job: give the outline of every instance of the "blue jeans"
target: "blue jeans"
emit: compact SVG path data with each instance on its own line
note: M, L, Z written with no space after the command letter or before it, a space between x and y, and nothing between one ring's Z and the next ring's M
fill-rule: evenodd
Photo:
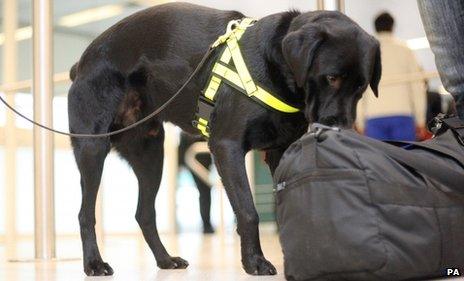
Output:
M410 116L390 116L386 117L367 119L365 130L365 135L372 138L380 140L397 141L416 141L416 134L415 119Z
M464 120L464 1L460 0L418 0L418 4L425 30L433 52L436 58L436 63L442 81L445 87L454 97L460 118Z

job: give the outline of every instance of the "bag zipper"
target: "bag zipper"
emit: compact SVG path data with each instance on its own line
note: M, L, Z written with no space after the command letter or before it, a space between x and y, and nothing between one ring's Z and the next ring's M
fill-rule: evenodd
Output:
M289 181L284 181L277 184L273 192L278 192L283 190L292 185L298 184L300 182L304 180L315 179L322 179L327 180L332 178L341 179L345 179L354 177L353 173L362 173L362 171L357 169L345 169L336 171L331 170L324 171L316 170L304 172L302 176L296 178ZM345 174L341 176L340 174Z

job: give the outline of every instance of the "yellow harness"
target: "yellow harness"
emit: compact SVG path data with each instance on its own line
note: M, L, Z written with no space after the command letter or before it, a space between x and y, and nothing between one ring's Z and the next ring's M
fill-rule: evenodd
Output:
M234 20L228 23L227 30L225 34L221 36L213 43L212 48L215 48L225 43L226 47L217 62L214 64L211 77L208 82L199 99L196 119L193 124L205 137L209 137L209 133L210 129L208 125L211 113L214 107L215 97L222 83L223 82L243 93L249 97L268 106L273 109L285 113L295 113L301 110L286 103L277 97L265 90L254 82L248 70L244 60L238 43L248 27L252 26L257 21L249 18L245 18L241 20Z

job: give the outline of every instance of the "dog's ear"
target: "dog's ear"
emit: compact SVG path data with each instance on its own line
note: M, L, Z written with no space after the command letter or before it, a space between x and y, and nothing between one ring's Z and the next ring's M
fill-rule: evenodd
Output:
M313 61L318 48L325 38L325 34L321 27L318 24L312 23L306 25L295 31L288 33L284 38L282 42L282 50L284 58L295 78L296 83L299 88L303 87L308 76L309 70Z
M376 48L374 57L373 68L371 77L370 82L370 87L372 90L375 96L378 97L378 88L381 78L382 71L381 56L380 45L377 45Z

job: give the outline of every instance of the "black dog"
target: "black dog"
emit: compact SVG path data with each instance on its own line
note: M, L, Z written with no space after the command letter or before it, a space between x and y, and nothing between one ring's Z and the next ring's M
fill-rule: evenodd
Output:
M309 122L316 121L331 125L352 126L357 102L369 84L376 94L381 72L379 43L350 19L339 12L316 12L302 13L291 11L265 17L247 30L240 42L241 50L253 79L291 104L299 105L303 112L299 114L286 114L267 109L228 86L221 86L211 121L212 127L209 145L236 216L241 243L242 262L246 273L265 275L277 273L274 266L266 260L261 249L258 231L258 215L254 207L245 168L244 157L248 150L257 149L266 151L268 165L273 172L284 150L305 132ZM223 34L229 21L244 18L240 12L217 10L184 3L174 3L147 9L126 18L103 33L90 45L70 74L74 81L69 93L69 108L70 130L74 133L102 133L118 129L133 123L164 103L184 82L217 37ZM162 175L164 133L162 123L170 121L191 134L198 134L191 124L195 114L197 99L210 74L211 67L219 54L217 50L200 73L177 99L153 120L126 133L105 139L71 139L80 173L83 197L79 217L84 256L84 269L87 275L111 275L114 271L102 259L96 242L94 208L105 158L112 146L129 162L139 180L139 197L136 218L160 268L184 268L189 265L185 260L169 255L160 240L157 230L154 203Z

